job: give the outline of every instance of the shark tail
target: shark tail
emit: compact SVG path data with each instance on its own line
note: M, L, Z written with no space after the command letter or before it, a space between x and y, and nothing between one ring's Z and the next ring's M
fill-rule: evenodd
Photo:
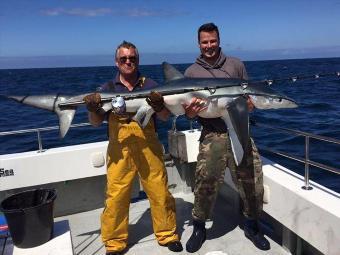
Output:
M59 107L59 103L64 102L73 97L69 96L63 96L56 94L58 95L40 95L32 96L28 95L24 96L20 96L10 95L5 97L26 105L28 105L36 108L43 109L56 113L59 119L59 131L60 138L64 138L68 131L70 127L76 111L77 107L73 106L62 108Z

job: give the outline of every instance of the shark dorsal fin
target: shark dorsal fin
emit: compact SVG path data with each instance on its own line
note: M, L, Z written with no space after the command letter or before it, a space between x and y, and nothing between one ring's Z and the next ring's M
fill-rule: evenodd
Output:
M165 80L165 82L172 81L172 80L176 80L184 78L184 75L178 70L173 66L166 62L163 62L162 64Z

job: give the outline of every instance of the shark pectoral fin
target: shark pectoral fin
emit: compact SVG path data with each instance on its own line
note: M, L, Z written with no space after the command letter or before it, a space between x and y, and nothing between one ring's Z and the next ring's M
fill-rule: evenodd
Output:
M225 122L228 128L230 138L234 156L236 164L239 165L243 159L244 153L247 149L249 145L249 118L247 100L243 97L238 97L232 102L228 105L226 109L222 114L222 118Z
M149 122L151 117L155 111L153 110L151 106L147 105L143 105L138 109L136 113L132 119L133 120L137 122L142 128L145 128L148 123Z
M232 122L228 113L226 109L222 114L222 116L221 116L228 128L228 131L231 143L232 150L236 165L239 166L242 160L244 155L244 151L236 133L236 132L232 124Z
M57 111L57 113L59 120L59 129L60 133L59 134L60 138L64 138L70 127L76 111L76 107L69 107L66 109Z
M228 105L227 110L234 127L237 132L237 135L244 150L248 149L250 139L249 136L250 136L249 131L249 115L247 99L241 96L241 97L236 98L232 103Z

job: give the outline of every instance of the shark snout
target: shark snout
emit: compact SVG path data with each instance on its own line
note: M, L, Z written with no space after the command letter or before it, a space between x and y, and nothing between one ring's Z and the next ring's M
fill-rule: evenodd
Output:
M258 95L249 95L250 99L254 105L257 109L273 109L290 108L294 108L298 107L298 106L294 100L288 98L282 97L277 97Z

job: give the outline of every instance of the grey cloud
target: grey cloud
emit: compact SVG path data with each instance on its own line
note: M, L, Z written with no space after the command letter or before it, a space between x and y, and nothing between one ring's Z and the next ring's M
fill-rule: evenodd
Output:
M133 9L120 11L116 13L117 15L133 17L161 17L165 16L168 17L181 16L188 15L189 13L178 10L151 10L139 8L135 8Z
M69 9L59 8L54 8L56 9L52 9L44 10L43 9L42 14L48 16L59 16L63 15L74 16L84 16L89 17L104 16L109 14L113 11L109 8L86 9L78 8Z
M138 17L164 17L162 16L170 17L188 15L189 13L183 11L177 10L164 10L148 9L142 8L124 9L114 10L110 8L101 8L93 9L75 8L71 9L57 8L52 9L47 9L40 12L44 15L49 16L59 16L63 15L72 16L78 16L91 17L102 16L113 15L117 16Z

